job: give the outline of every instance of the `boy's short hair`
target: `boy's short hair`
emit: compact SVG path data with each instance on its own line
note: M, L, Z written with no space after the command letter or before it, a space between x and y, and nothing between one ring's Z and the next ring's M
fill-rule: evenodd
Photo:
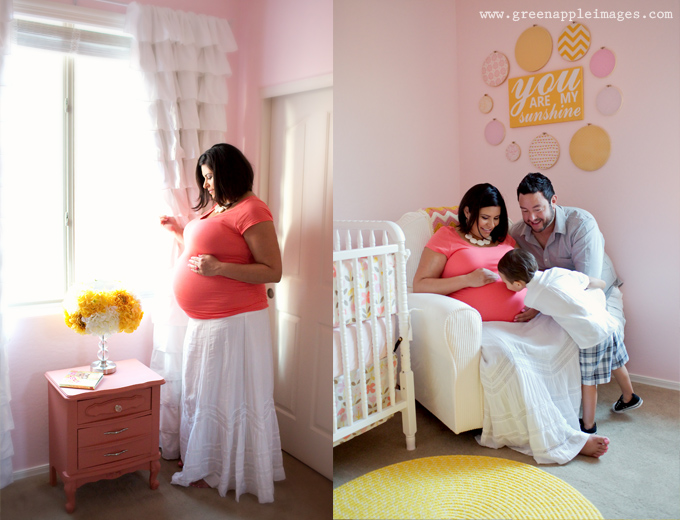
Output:
M513 249L505 254L498 263L498 271L510 282L521 281L528 284L533 278L538 268L535 258L530 252L520 249Z

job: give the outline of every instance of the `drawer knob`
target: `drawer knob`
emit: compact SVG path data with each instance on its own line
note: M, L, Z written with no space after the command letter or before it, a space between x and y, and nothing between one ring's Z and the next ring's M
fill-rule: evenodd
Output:
M123 409L121 405L115 405L114 409L115 409L116 412L121 412Z

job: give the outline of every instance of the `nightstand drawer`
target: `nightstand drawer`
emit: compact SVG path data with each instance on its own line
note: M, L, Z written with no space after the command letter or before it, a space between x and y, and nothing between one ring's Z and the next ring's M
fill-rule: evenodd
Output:
M150 455L150 435L146 435L133 438L126 441L113 443L106 445L101 445L78 449L78 468L80 470L100 465L109 464L138 456Z
M153 420L151 414L146 416L120 421L103 426L96 426L78 429L78 447L80 448L116 442L121 442L128 439L153 432Z
M115 396L111 396L94 399L79 401L77 413L78 419L78 424L85 424L97 421L121 417L135 413L146 411L151 409L151 389L148 388L124 393Z

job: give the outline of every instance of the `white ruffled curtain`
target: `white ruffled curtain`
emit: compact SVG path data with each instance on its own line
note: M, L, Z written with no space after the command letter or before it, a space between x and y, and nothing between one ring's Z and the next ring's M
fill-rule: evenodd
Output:
M5 348L4 334L2 318L2 313L0 313L0 489L13 482L13 472L12 457L14 453L11 435L11 431L14 427L10 404L11 398L9 380L9 370ZM11 31L11 25L13 9L12 0L0 0L0 88L4 83L3 69L5 55L10 53ZM2 189L2 171L0 171L0 189ZM0 281L0 302L2 299L2 285ZM0 249L0 269L2 266L2 253Z
M131 62L143 74L147 97L147 105L158 154L159 186L172 215L184 225L195 216L191 208L196 203L198 194L195 178L195 170L198 157L213 145L224 141L227 128L226 109L228 98L226 79L232 73L226 54L238 50L228 20L165 8L143 5L133 2L127 7L126 30L133 38ZM182 348L187 319L172 297L169 276L163 292L157 302L154 314L154 340L151 368L167 380L161 391L161 447L164 459L179 458L179 424L180 420ZM181 251L176 243L170 256L170 270Z

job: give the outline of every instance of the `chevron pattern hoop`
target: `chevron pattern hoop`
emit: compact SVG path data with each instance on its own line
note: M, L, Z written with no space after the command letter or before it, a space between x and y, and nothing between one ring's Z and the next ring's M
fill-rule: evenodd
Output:
M591 35L588 29L582 24L573 22L563 30L558 39L558 52L562 58L568 61L576 61L582 58L588 52L591 41Z

